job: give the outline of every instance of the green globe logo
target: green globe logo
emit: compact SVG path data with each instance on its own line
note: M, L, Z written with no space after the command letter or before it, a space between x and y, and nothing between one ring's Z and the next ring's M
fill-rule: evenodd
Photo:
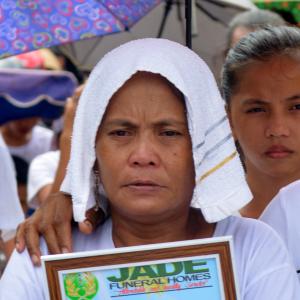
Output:
M65 275L64 276L64 284L66 296L71 300L86 300L93 299L96 295L98 291L99 287L97 279L91 272L84 272L80 273L72 273Z

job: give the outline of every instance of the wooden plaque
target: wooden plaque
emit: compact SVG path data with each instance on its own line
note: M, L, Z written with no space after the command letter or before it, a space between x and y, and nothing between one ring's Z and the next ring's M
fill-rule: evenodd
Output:
M181 300L205 299L214 300L240 300L236 283L232 252L232 237L220 237L187 241L122 248L66 254L42 256L42 262L45 276L46 288L49 292L48 299L55 300L66 300L85 299L104 300L108 299L125 300L166 300L170 299Z

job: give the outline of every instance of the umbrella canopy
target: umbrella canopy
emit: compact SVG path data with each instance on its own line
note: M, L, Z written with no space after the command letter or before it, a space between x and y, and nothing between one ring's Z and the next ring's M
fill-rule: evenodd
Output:
M57 44L64 44L57 48L73 61L80 70L91 70L104 54L123 43L133 39L157 36L166 8L166 4L171 3L171 8L162 31L161 37L166 38L185 44L186 39L185 28L185 0L133 0L121 1L113 0L109 1L99 0L59 0L53 1L47 0L33 1L16 0L12 1L0 1L0 57L11 55L13 51L24 52L28 51L29 46L35 48ZM208 64L214 72L218 76L223 59L223 53L227 44L226 39L227 25L234 15L247 9L257 8L251 0L192 0L192 18L193 50L199 54ZM103 38L98 36L94 38L84 39L94 35L82 32L84 26L80 22L74 21L70 23L65 23L66 19L75 12L74 3L87 6L103 4L109 5L109 9L115 5L114 14L121 10L123 14L122 20L128 18L135 21L129 21L122 27L127 29L145 13L154 8L148 15L143 18L133 27L116 35L107 35ZM76 40L76 38L64 37L62 28L70 26L81 32L80 41L67 43L71 40ZM31 30L33 20L42 27L41 35ZM48 18L53 8L60 12L64 8L64 13L52 15L51 19L56 25L51 24ZM15 38L17 34L26 36L26 40L31 41L28 46L20 39ZM127 16L134 7L139 17L131 18ZM21 18L20 9L26 7L30 14L23 13ZM83 12L90 17L94 15L87 9ZM72 4L73 10L65 10ZM98 9L98 18L102 19ZM50 44L48 37L53 37Z
M36 116L47 119L56 119L62 114L64 105L67 98L73 94L78 83L72 73L61 71L35 70L31 69L0 69L0 125L4 124L7 121Z
M300 1L298 0L253 0L253 1L257 6L258 7L262 9L268 9L276 12L280 14L284 19L290 23L300 25Z
M112 0L58 0L54 1L48 0L33 1L15 0L13 1L0 1L0 58L1 58L37 49L50 47L55 45L67 43L96 36L101 36L127 30L158 4L162 1L160 0L130 0L126 1Z
M192 40L193 50L199 54L208 64L217 76L220 71L220 67L223 62L223 53L227 46L226 36L227 34L227 25L236 14L249 9L257 9L254 3L250 0L194 0L192 14ZM164 1L158 5L146 16L128 31L113 35L81 41L60 46L59 50L69 57L82 70L91 70L94 66L107 52L125 42L135 39L149 37L157 37L165 12L168 1ZM170 10L165 22L162 32L161 37L185 44L186 35L185 30L185 0L172 1Z

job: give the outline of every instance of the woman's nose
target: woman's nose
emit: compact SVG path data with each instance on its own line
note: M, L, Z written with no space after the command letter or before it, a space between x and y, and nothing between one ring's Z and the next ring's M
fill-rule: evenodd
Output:
M288 127L288 122L287 118L283 116L276 115L269 118L265 133L267 138L278 137L288 137L290 134L289 125Z
M146 138L139 138L133 146L133 148L130 154L129 161L130 165L133 166L147 167L148 166L158 166L160 161L160 156L158 152L159 152L152 141Z

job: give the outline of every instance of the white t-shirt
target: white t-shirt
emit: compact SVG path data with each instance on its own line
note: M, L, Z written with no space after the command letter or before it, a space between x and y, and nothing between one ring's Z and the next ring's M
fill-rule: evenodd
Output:
M300 300L300 288L295 271L292 266L286 249L276 233L268 226L260 221L232 216L222 221L218 222L214 236L232 235L234 240L234 249L235 261L241 296L241 300L268 300L272 299L293 300ZM14 299L31 300L41 300L45 299L45 294L43 280L42 268L33 266L27 251L20 254L15 251L11 258L0 282L0 300ZM112 237L111 221L109 219L103 226L98 228L92 235L83 235L76 229L73 233L73 242L74 252L83 251L114 248ZM47 253L45 243L42 241L42 252Z
M49 184L52 184L54 180L59 161L60 153L59 149L56 151L50 151L43 154L39 155L35 158L33 160L30 165L29 169L27 189L27 199L29 207L36 209L39 205L36 197L41 188Z
M291 256L298 274L298 278L300 281L300 179L288 185L281 189L279 193L277 194L266 208L260 218L260 219L268 224L275 229L281 237L286 245Z
M24 220L24 216L19 200L17 192L17 185L15 175L14 166L6 145L5 144L1 135L0 136L0 230L15 230L18 224Z
M51 130L37 125L33 128L32 133L32 137L30 141L26 144L21 146L16 147L12 146L8 146L9 151L11 155L14 155L19 157L23 159L27 162L29 163L37 156L51 150L53 134L53 131Z

